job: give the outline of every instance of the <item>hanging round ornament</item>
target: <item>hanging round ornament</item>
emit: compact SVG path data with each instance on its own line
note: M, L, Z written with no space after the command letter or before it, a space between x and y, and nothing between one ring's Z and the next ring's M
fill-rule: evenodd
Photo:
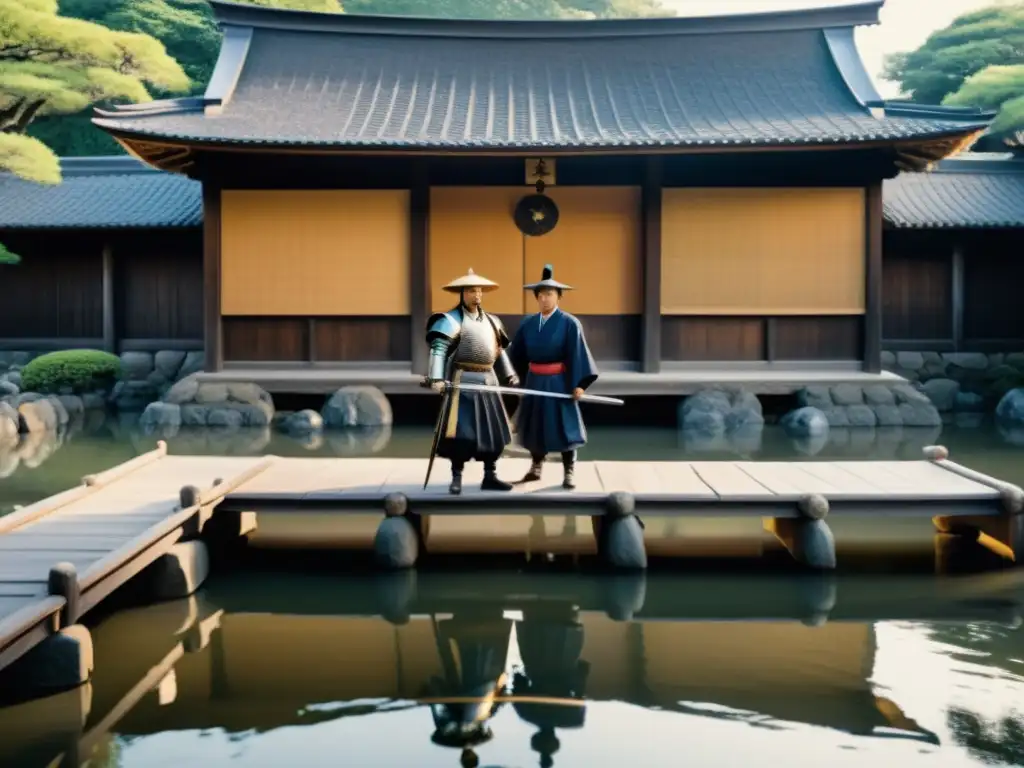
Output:
M514 220L517 227L525 236L540 236L548 233L553 230L559 220L559 209L553 200L544 194L529 194L518 201L514 213Z

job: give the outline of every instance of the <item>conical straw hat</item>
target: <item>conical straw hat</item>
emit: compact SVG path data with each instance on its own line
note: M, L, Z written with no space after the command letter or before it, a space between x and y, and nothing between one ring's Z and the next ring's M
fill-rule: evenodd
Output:
M455 279L443 287L444 290L449 292L458 293L467 288L480 287L485 292L493 291L499 287L498 284L477 274L470 268L466 274Z

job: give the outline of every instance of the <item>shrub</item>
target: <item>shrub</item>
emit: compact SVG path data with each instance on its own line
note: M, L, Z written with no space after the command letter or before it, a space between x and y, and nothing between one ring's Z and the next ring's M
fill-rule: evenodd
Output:
M69 389L76 393L89 392L112 387L119 377L121 370L121 360L115 355L97 350L64 350L43 355L29 362L21 372L22 380L22 390L44 393L58 393L62 390Z

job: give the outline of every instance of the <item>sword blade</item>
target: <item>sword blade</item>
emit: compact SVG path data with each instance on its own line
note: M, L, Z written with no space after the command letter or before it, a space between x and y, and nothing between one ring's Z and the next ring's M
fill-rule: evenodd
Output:
M448 389L462 389L472 391L483 391L522 396L529 395L570 400L574 398L569 394L503 386L463 383L456 385L448 383ZM624 405L624 401L617 398L585 394L580 399L581 401L612 405Z
M442 426L447 408L450 398L450 389L446 389L442 400L434 431L423 488L426 489L430 478L440 438Z

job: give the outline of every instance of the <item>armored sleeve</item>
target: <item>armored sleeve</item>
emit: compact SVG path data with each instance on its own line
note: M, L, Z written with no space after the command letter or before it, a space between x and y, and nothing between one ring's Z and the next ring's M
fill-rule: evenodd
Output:
M460 323L448 313L436 313L429 318L427 324L426 340L429 347L429 354L427 380L444 380L447 356L452 345L457 342L461 327Z

